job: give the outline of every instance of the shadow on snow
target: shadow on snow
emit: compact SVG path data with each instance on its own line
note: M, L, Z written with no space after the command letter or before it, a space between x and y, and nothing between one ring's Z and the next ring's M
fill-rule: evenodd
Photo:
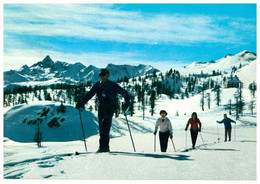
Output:
M158 158L162 159L160 158L172 159L182 161L191 161L194 159L189 159L189 156L180 154L172 156L168 155L159 154L147 153L138 153L126 152L122 152L114 151L109 153L112 155L119 155L130 156L143 157Z

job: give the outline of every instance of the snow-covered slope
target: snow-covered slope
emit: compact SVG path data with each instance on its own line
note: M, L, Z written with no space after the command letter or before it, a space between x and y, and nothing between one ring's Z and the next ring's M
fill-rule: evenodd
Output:
M78 82L86 82L88 81L95 82L99 80L98 72L99 74L100 69L92 65L86 66L80 63L70 64L63 62L58 61L54 62L50 57L51 56L46 56L43 60L36 63L29 67L26 65L17 70L11 70L4 73L4 86L6 87L22 85L48 85L53 84L53 81L61 83L67 83L74 84ZM158 72L159 71L151 66L141 65L136 66L126 65L120 65L108 64L106 68L113 74L110 80L116 81L125 77L130 78L141 75L152 73L154 70Z
M162 180L249 180L256 180L256 129L253 127L236 127L236 138L231 142L223 142L224 132L223 128L219 127L220 142L217 141L217 129L208 129L202 131L202 136L205 143L205 147L199 134L197 143L198 147L195 151L183 152L185 149L185 131L174 131L174 136L173 140L177 151L175 153L171 142L169 140L167 153L160 153L158 135L156 138L156 152L154 152L154 139L153 134L132 134L134 139L137 152L133 152L129 135L111 139L110 144L112 151L109 153L96 154L95 152L98 148L98 136L93 136L87 139L87 143L88 153L85 152L83 141L61 142L44 142L42 148L38 148L32 143L18 143L5 138L4 143L4 179L79 179L110 180L114 179L121 180L131 179ZM190 136L187 140L187 145L190 146ZM76 150L81 155L75 155Z
M40 128L42 132L42 137L43 141L56 142L82 140L82 133L81 126L79 120L79 111L72 106L66 105L66 113L58 113L57 110L60 104L51 103L45 102L47 103L41 103L30 105L18 105L10 109L4 116L5 121L4 128L4 136L9 138L15 141L22 142L32 142L36 132L37 124L40 123ZM91 112L83 111L82 116L85 122L85 126L87 126L87 131L85 131L86 138L87 137L98 134L98 126L97 119ZM61 126L54 126L50 127L47 125L51 122L56 122Z
M15 106L6 112L4 116L4 179L20 179L30 179L144 179L205 180L256 180L256 114L250 115L247 110L241 119L233 127L232 142L223 143L224 135L223 125L216 124L216 120L221 120L225 112L223 104L219 107L213 105L211 109L203 112L199 109L200 98L199 94L191 98L170 100L164 95L157 101L156 112L154 116L149 116L149 109L145 110L146 118L142 119L142 112L138 111L133 117L128 116L128 118L137 152L133 152L132 146L126 122L123 114L113 120L111 131L111 139L110 143L111 153L95 154L98 147L97 112L82 111L88 151L85 153L78 111L74 107L66 105L66 113L56 112L59 105L49 102ZM156 152L154 152L154 139L153 132L158 113L162 109L166 109L173 126L173 139L177 152L173 151L172 144L169 140L167 153L160 153L158 136L156 140ZM189 132L183 131L192 111L197 112L202 123L202 131L197 140L197 147L196 151L182 152L191 145ZM36 132L37 122L33 124L34 120L38 119L42 119L41 127L43 139L42 148L38 148L32 140ZM233 94L234 89L225 89L222 100L227 101ZM49 127L48 124L56 116L61 127ZM178 109L179 116L174 115ZM47 114L44 108L50 109ZM78 156L73 153L80 152ZM239 167L233 166L239 163ZM221 141L218 143L218 136ZM234 115L229 117L234 119Z
M255 82L256 82L257 76L257 61L255 60L253 61L247 65L242 68L237 70L234 74L235 75L237 75L243 83L245 87L248 87L250 83Z
M206 62L195 62L186 67L182 69L180 69L180 72L183 74L187 74L191 73L200 74L202 71L204 74L207 73L212 74L213 70L223 72L232 70L232 67L236 67L237 69L241 66L242 67L256 60L256 54L252 52L248 51L242 51L242 52L235 55L229 54L223 58L220 59L216 61Z
M244 83L243 95L246 106L242 116L233 125L231 142L224 142L224 130L223 125L216 124L216 120L221 120L224 114L229 112L224 107L231 98L234 103L234 95L238 88L226 88L222 85L223 75L198 78L197 87L204 80L212 79L221 84L221 101L218 107L214 100L216 93L210 89L206 89L203 93L211 95L211 108L209 109L205 101L205 108L203 112L200 105L201 93L190 93L190 97L170 99L165 93L157 97L154 116L151 116L149 104L146 107L144 120L142 110L138 108L139 104L135 103L135 113L132 117L128 114L128 119L137 152L133 151L128 129L124 115L120 114L118 118L113 117L113 121L110 134L111 139L110 144L111 153L95 154L99 142L97 114L95 110L89 112L90 105L94 107L95 98L91 99L86 106L87 111L82 111L82 116L88 149L88 153L85 153L80 122L79 113L72 105L64 104L66 108L66 113L59 112L60 103L41 101L28 101L29 104L18 105L5 108L4 119L4 178L44 179L48 178L53 179L162 179L185 180L256 180L256 136L257 114L250 111L247 106L253 98L248 88L249 84L256 80L256 56L252 53L245 51L234 56L230 55L214 63L198 64L195 68L195 63L179 72L183 74L196 73L212 73L212 69L216 71L223 71L225 77L231 74L231 67L235 66L238 70L234 74ZM57 73L51 73L51 71L57 71L68 76L79 77L73 73L73 68L80 71L80 75L86 72L91 79L95 74L95 66L84 67L79 63L74 64L71 70L64 69L70 64L59 62L59 70L55 67L50 67L54 64L47 57L44 63L38 63L33 66L35 70L43 71L30 76L34 78L43 75L41 83L54 82L63 78L56 78ZM154 132L155 123L162 109L166 109L173 128L173 139L177 152L173 152L173 143L169 140L167 153L160 153L158 135L156 141L156 152L154 152ZM190 133L183 130L192 112L197 112L202 125L202 131L198 136L196 151L182 152L191 146ZM132 66L124 65L120 66L108 65L109 69L114 72L130 75L140 75L150 71L150 67L141 67L135 71ZM42 148L38 148L32 139L36 133L38 122L43 136ZM24 66L20 71L25 75L29 74L32 68ZM142 82L137 80L135 84L131 78L128 85L133 85ZM235 121L235 112L232 110L232 115L227 115ZM151 84L152 80L148 77L145 84ZM47 72L51 79L43 80ZM80 152L78 156L73 153ZM145 79L145 75L139 78ZM126 85L120 82L121 86ZM242 67L239 69L240 62ZM185 88L186 83L183 82Z

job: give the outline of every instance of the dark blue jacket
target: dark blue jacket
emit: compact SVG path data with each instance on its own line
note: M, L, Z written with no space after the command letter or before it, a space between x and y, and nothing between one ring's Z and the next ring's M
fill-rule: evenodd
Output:
M216 121L219 123L224 123L225 129L231 129L232 128L231 123L232 122L236 123L235 122L235 121L229 118L225 118L227 119L223 119L222 121Z
M99 102L99 107L104 108L114 108L116 104L117 100L117 95L120 94L124 97L125 101L125 105L128 107L130 102L130 98L128 92L117 84L111 81L108 81L104 84L100 82L95 83L94 85L89 92L88 92L80 103L83 104L85 104L96 94L98 98Z

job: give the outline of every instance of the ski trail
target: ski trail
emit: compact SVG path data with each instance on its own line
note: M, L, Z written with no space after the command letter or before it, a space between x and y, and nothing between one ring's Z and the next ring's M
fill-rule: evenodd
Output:
M67 153L65 154L61 154L49 156L44 157L40 158L27 159L22 161L15 162L11 162L4 164L4 167L10 167L18 165L22 165L20 164L24 165L25 164L34 162L39 161L47 160L55 158L57 160L55 161L62 160L61 156L62 157L66 157L74 155L71 153Z

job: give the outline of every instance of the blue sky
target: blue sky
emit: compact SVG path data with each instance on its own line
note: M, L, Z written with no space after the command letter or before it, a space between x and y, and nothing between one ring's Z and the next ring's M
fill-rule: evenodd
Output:
M244 50L256 52L256 4L4 4L4 70L16 69L25 64L30 65L43 59L46 55L50 55L53 60L65 61L70 63L81 62L87 66L91 64L100 67L105 67L108 63L137 65L138 64L149 64L161 70L167 70L170 68L177 68L185 66L195 61L204 61L217 60L230 53L236 54Z

